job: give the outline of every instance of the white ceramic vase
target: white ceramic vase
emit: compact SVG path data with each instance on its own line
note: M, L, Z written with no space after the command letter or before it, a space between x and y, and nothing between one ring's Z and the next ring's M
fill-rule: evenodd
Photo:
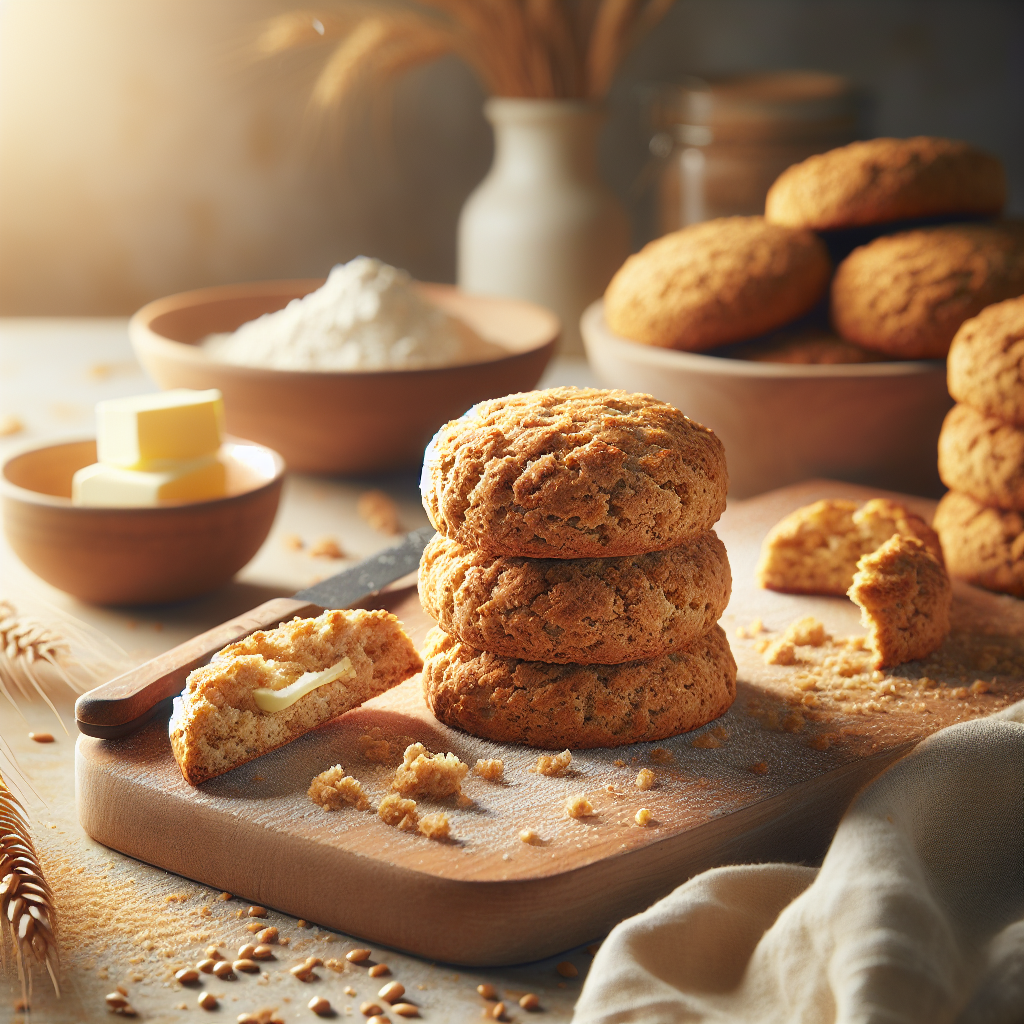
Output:
M495 131L495 158L488 175L467 200L460 215L458 235L458 285L469 292L526 299L552 309L562 321L561 354L583 354L578 322L584 309L603 292L610 279L630 252L629 222L623 207L598 176L597 143L603 115L600 105L583 101L493 98L486 102L485 112Z

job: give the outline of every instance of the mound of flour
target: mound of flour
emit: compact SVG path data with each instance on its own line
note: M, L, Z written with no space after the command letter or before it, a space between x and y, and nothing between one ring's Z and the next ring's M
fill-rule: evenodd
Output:
M257 367L307 371L398 370L448 366L500 358L508 352L478 336L469 326L430 303L417 292L409 275L376 259L359 256L348 263L334 267L323 287L303 298L292 300L284 309L264 315L239 327L234 333L209 335L201 344L209 356L220 361Z

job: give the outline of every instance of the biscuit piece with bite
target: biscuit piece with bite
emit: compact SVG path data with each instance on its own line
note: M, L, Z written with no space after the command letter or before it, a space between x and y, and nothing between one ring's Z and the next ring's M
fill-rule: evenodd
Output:
M862 623L869 629L868 644L874 655L874 668L881 669L924 657L940 647L950 628L951 583L943 565L917 539L895 535L860 561L848 596L861 608Z
M938 536L924 520L904 507L888 499L872 499L860 507L856 501L826 499L798 509L781 519L765 538L757 571L757 580L762 587L787 593L845 595L851 585L860 557L874 551L896 533L919 540L942 563L942 551Z
M169 728L172 749L186 781L195 786L289 742L404 681L423 665L397 617L384 611L329 611L314 618L297 618L274 629L257 632L220 650L209 664L193 671L175 702ZM273 693L301 681L314 687L282 710L265 711L258 702L274 704ZM317 686L318 673L327 680Z

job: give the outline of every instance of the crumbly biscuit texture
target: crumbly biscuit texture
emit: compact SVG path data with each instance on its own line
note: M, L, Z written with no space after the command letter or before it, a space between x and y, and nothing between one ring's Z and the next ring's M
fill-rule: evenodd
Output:
M337 810L347 806L353 806L358 810L369 810L370 801L361 784L354 777L346 775L341 765L335 765L313 779L307 793L313 802L328 810Z
M461 793L461 783L468 772L468 766L452 753L440 753L432 755L422 743L414 743L405 750L403 764L397 769L391 788L406 797L438 799Z
M952 342L947 363L948 386L951 395L958 401L1012 424L1024 427L1024 295L993 304L962 324Z
M490 555L439 536L428 545L421 560L419 587L423 607L446 632L474 647L510 657L556 663L618 663L666 653L682 648L709 631L722 615L731 593L731 578L726 548L712 530L678 547L648 554L599 559L535 559Z
M788 593L845 595L852 583L859 559L877 548L895 534L916 538L941 562L942 550L937 534L921 517L889 499L872 499L860 506L855 501L826 499L795 510L774 526L763 542L756 578L762 587Z
M807 159L786 169L768 190L765 211L767 221L787 226L826 230L942 215L995 215L1003 209L1006 193L1005 173L999 159L966 143L941 138L917 137L907 139L881 138L856 142Z
M863 556L848 595L861 609L862 623L869 629L868 644L874 655L874 668L881 669L924 657L940 647L950 628L951 586L946 570L917 539L897 535L887 540L876 552Z
M652 396L596 389L559 388L513 395L481 403L439 430L425 452L421 488L424 506L435 530L463 545L501 555L565 558L605 557L636 554L673 547L711 528L724 510L728 483L724 448L714 433Z
M884 236L854 250L839 266L832 281L830 309L834 328L847 340L901 359L944 358L959 327L990 304L1024 293L1024 224L1015 221L989 225L970 224L924 229Z
M950 491L940 501L935 514L934 525L941 539L949 573L985 589L1024 598L1024 513L987 507L966 494Z
M209 664L191 672L168 725L172 748L185 779L194 786L287 743L394 686L418 671L423 664L397 618L386 611L328 611L315 618L295 619L272 630L259 631L222 649ZM268 714L257 707L252 691L257 688L282 689L307 672L325 671L345 658L349 659L353 673L312 690L283 711Z
M1006 510L1024 511L1024 427L1017 427L980 412L965 404L957 404L946 416L940 434L938 448L938 468L941 479L950 489L967 493L983 504Z
M762 217L728 217L696 224L657 239L626 260L605 292L605 319L613 332L643 344L698 352L765 333L807 313L825 293L832 266L823 242L810 232L767 223Z
M435 629L428 634L423 682L428 705L440 721L484 738L550 749L614 746L666 738L698 727L726 712L736 696L736 666L724 632L717 626L685 650L651 659L610 666L588 665L558 665L507 658L475 650Z

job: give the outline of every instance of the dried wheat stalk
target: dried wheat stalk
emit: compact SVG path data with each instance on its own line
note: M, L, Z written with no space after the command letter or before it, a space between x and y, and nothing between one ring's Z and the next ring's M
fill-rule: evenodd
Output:
M271 56L304 47L326 44L334 47L314 86L313 105L322 111L343 102L362 82L393 79L408 69L450 53L459 56L476 72L490 93L498 96L532 98L599 98L605 95L624 56L665 14L676 0L419 0L414 5L342 3L327 11L296 10L267 21L255 45L259 56Z
M58 951L55 930L56 920L52 894L41 869L29 832L21 805L0 776L0 965L5 965L9 940L12 946L24 997L31 993L32 976L31 969L32 959L45 966L57 995L60 996Z

